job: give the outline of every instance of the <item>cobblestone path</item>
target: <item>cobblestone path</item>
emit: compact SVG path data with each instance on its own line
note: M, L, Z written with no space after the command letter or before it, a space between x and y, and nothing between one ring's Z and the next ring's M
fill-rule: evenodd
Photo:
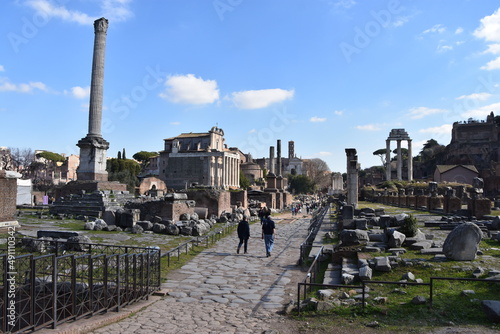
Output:
M198 334L209 333L259 333L273 329L273 324L284 321L284 317L279 314L286 304L295 299L297 286L295 282L302 275L296 265L299 258L299 247L307 235L309 219L291 219L276 219L277 236L271 257L266 257L264 243L261 237L261 227L258 222L251 225L251 236L248 246L248 254L235 254L238 241L236 232L220 241L213 247L205 250L183 267L169 274L163 288L170 290L169 295L131 317L91 332L96 334L119 333L135 333L139 334L152 333Z

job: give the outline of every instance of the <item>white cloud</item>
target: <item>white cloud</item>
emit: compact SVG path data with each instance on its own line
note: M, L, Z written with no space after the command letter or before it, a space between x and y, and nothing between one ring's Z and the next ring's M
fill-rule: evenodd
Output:
M0 72L6 71L5 70L3 65L0 65Z
M422 34L437 33L442 33L446 31L446 27L445 27L441 24L437 24L433 26L433 27L426 30L422 32Z
M343 111L339 110L335 110L333 113L336 115L340 116L343 115Z
M489 42L500 42L500 7L490 16L486 16L480 20L481 24L473 33L475 37L483 39Z
M311 122L324 122L328 119L326 118L322 118L315 116L312 117L308 120Z
M334 7L337 9L348 9L356 5L356 2L353 0L339 0L334 3Z
M108 0L98 1L101 7L100 15L92 16L77 10L69 9L63 5L52 4L54 2L47 0L30 0L25 2L29 7L33 8L37 13L49 19L52 18L57 18L63 20L63 21L74 22L85 25L91 25L99 17L103 16L114 22L124 21L133 16L133 14L130 10L128 5L131 0Z
M446 44L446 41L442 40L441 40L438 45L437 48L437 52L442 53L444 52L453 50L453 46L451 45Z
M491 70L500 69L500 57L499 57L495 59L491 61L490 61L485 65L481 67L480 68L480 69L485 70Z
M182 124L179 122L173 121L175 122L170 122L171 125L175 125L176 126Z
M414 108L410 109L408 114L411 119L420 119L427 116L434 114L447 112L446 110L442 109L433 108L421 107L416 107L418 108Z
M464 29L460 27L455 30L455 34L458 34L456 35L463 33Z
M30 82L28 83L14 84L8 81L8 79L4 78L0 78L0 92L7 91L22 93L31 93L36 89L47 92L48 90L45 84L44 84L40 82Z
M425 129L420 129L419 132L422 133L439 134L450 134L452 129L452 125L450 124L445 124L437 127L433 127Z
M409 22L410 18L409 16L401 16L399 17L398 17L394 20L393 25L395 27L400 27Z
M83 99L89 96L90 94L90 86L83 88L85 87L81 87L77 86L71 88L71 92L72 96L78 99Z
M253 90L237 92L232 93L232 100L236 107L242 109L258 109L267 107L275 103L282 102L289 99L293 98L294 94L294 90L272 89L265 89L261 90Z
M377 125L373 124L369 124L367 125L361 125L354 127L357 129L363 131L378 131L382 129Z
M128 5L133 0L104 0L101 5L102 7L102 15L107 18L114 22L119 22L125 21L130 18L133 17L133 13L130 9Z
M475 93L467 95L463 95L456 98L458 100L465 100L463 99L472 100L477 100L482 101L486 100L492 96L492 94L484 92L482 93Z
M219 91L217 87L217 82L214 80L205 80L196 77L192 74L183 75L169 76L165 82L166 90L159 96L174 103L187 104L194 104L196 105L213 103L219 99Z
M250 129L252 130L248 131L248 134L255 133L258 131L255 129Z
M484 53L498 54L500 54L500 44L491 44L487 46L489 47L488 48Z
M63 6L54 6L50 1L46 0L30 0L25 3L32 8L41 15L47 18L58 18L64 21L74 22L85 25L92 24L95 19L84 13L77 11L69 10Z
M495 112L499 110L500 110L500 103L494 103L492 104L480 107L475 109L469 110L459 115L463 118L466 119L470 118L483 120L484 119L493 111Z

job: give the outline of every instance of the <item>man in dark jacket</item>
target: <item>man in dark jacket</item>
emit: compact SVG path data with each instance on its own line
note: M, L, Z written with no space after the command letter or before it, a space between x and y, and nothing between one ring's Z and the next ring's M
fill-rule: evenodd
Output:
M262 239L264 239L265 243L266 252L266 256L269 257L271 256L271 251L272 251L276 234L275 222L270 218L269 213L263 221L262 228Z
M244 253L247 254L247 248L248 240L250 236L250 229L249 224L247 220L247 216L245 215L244 214L242 221L239 222L237 230L239 241L239 243L237 249L237 254L239 254L241 246L244 245Z

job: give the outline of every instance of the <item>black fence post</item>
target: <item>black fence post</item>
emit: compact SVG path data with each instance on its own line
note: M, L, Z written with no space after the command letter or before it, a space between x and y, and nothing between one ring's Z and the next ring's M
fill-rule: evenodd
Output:
M57 264L57 258L54 253L52 256L52 282L53 302L53 318L52 329L55 329L57 326L57 294L57 279L58 275Z

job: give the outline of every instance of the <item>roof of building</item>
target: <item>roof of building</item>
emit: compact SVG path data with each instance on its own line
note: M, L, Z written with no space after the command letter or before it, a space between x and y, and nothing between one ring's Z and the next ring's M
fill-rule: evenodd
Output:
M443 173L447 172L455 168L461 167L467 169L468 169L476 173L479 173L475 166L473 165L437 165L436 168L438 172L442 174Z
M207 132L203 133L194 133L190 132L192 133L183 133L178 136L165 139L163 140L172 140L182 138L191 138L202 137L206 137L210 135L211 134Z

